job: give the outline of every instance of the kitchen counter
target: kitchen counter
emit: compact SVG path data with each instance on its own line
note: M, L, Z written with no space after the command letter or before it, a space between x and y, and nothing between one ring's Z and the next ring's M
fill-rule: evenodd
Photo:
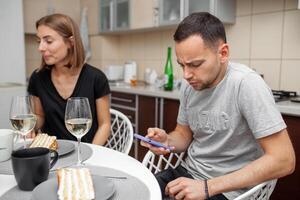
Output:
M122 83L118 83L116 84L112 84L110 85L111 91L118 92L148 96L165 98L178 100L179 98L179 89L176 89L172 91L165 91L154 86L147 85L143 85L131 86L130 84ZM280 101L282 102L277 102L276 104L280 112L285 115L298 116L300 117L300 103L296 103L289 101Z
M125 93L141 95L155 97L159 97L163 98L174 99L178 100L179 98L179 89L177 89L170 91L165 91L154 86L148 85L142 85L132 86L129 84L124 83L118 84L119 83L111 85L110 86L111 91L117 92L121 92Z
M300 103L297 103L289 101L280 101L282 102L277 102L276 104L279 109L280 112L285 115L296 116L300 117Z

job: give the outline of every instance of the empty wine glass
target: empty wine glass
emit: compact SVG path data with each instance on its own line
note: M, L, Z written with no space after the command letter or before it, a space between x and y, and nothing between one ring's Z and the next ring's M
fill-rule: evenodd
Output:
M81 156L81 150L80 146L81 138L90 130L92 123L92 117L89 103L88 98L82 97L72 97L68 99L66 107L65 116L65 123L66 127L71 134L77 138L78 142L77 149L78 149L77 154L77 165L82 165Z
M33 112L33 104L32 100L30 96L16 96L14 97L13 97L10 109L10 120L13 127L17 132L18 133L23 136L24 142L24 148L26 148L26 135L31 131L32 131L35 126L37 120L36 116Z

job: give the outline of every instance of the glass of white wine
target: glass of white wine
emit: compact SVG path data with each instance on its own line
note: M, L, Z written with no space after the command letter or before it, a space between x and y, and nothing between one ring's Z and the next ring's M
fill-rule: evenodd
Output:
M33 111L33 102L31 97L29 96L14 96L12 100L10 110L10 120L13 127L19 134L23 136L24 142L24 148L26 148L26 135L31 131L32 131L35 126L37 120L36 116Z
M92 116L91 112L88 98L82 97L72 97L68 99L66 107L65 116L65 123L66 127L71 134L76 137L78 141L77 150L77 164L78 166L82 165L81 156L81 150L80 146L81 138L90 130L92 123Z

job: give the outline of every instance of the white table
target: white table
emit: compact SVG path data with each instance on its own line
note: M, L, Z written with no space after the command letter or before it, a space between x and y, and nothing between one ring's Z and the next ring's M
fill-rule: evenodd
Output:
M90 144L87 144L92 148L93 152L92 156L84 162L87 164L92 164L90 165L105 167L110 168L124 172L139 179L141 181L147 186L150 192L150 200L161 200L161 194L160 189L158 183L152 173L143 165L135 159L123 153L118 152L104 147ZM16 185L16 182L13 175L4 175L0 174L0 196L10 189Z

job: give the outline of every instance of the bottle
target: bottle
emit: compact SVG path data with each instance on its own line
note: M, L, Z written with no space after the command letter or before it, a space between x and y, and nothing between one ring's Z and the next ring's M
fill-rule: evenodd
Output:
M167 62L166 62L164 74L165 74L165 80L164 89L167 90L172 90L173 88L173 69L171 55L171 47L168 47L168 53Z

